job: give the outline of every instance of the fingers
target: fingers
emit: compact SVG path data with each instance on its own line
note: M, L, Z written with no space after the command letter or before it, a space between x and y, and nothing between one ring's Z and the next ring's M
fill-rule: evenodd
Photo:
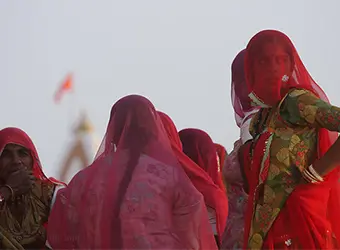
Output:
M1 177L6 178L19 170L19 168L17 167L7 167L9 166L6 167L1 169L0 172Z
M16 170L12 172L11 172L9 176L20 175L21 174L21 170L19 169Z
M7 176L14 175L12 174L17 174L23 171L25 171L25 169L21 167L17 166L13 166L11 169L7 170Z
M33 173L32 171L26 171L26 172L28 176L28 180L30 184L30 186L33 186L35 184L36 178Z

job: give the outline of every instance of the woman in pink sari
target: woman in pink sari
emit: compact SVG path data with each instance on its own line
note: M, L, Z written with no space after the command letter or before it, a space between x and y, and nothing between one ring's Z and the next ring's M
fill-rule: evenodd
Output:
M248 94L244 71L244 60L245 50L242 50L235 58L231 66L232 76L231 96L235 114L235 120L237 125L240 129L240 137L234 144L234 148L227 158L223 171L223 176L226 181L229 204L229 213L226 228L223 235L222 248L225 249L240 249L243 247L244 229L244 218L246 206L248 200L248 196L244 189L244 181L238 156L240 147L247 141L252 138L249 132L249 125L251 118L258 110L258 108L251 105L251 100L248 96Z
M197 190L203 195L205 203L209 211L213 210L217 220L213 220L211 224L212 228L215 229L215 238L218 245L222 244L221 243L221 239L223 231L225 227L226 220L228 215L228 200L224 190L214 183L214 181L209 175L206 171L199 166L192 160L183 152L182 144L176 127L174 123L169 116L162 112L158 111L158 113L163 123L165 129L168 135L173 151L184 170Z
M207 173L213 183L219 188L220 200L222 206L220 206L218 210L212 207L207 204L207 207L209 215L209 219L210 223L213 227L214 234L216 235L219 243L221 242L221 237L225 228L225 225L228 214L228 199L225 192L225 187L222 178L221 173L218 166L216 154L216 148L212 140L209 135L205 132L199 129L187 128L189 129L184 129L179 132L179 136L183 146L183 152L203 170ZM223 208L224 210L220 209Z
M110 119L102 144L92 165L78 173L71 181L68 187L59 194L50 216L49 231L49 243L53 248L62 249L80 248L85 249L216 249L214 240L207 219L207 214L202 196L193 186L174 155L162 123L152 103L144 97L136 95L131 95L121 99L112 107Z

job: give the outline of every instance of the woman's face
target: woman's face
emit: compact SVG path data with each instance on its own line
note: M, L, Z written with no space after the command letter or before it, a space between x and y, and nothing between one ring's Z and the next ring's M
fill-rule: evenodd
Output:
M2 168L6 168L10 167L17 166L31 170L33 166L33 160L30 151L26 148L22 146L14 144L8 144L4 149L0 157L0 169Z
M285 81L283 81L283 77L286 76L290 77L292 73L292 62L290 56L284 48L280 43L269 42L264 44L261 51L256 58L254 58L252 66L253 66L253 90L266 104L271 105L275 105L281 98L281 92L284 87ZM259 93L263 93L262 95Z

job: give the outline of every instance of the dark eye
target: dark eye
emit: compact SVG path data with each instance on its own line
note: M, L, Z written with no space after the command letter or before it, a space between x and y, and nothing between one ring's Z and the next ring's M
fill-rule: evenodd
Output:
M286 63L289 59L289 57L285 55L281 56L278 56L277 58L277 62L280 63Z
M10 155L10 151L5 149L4 148L3 152L2 152L0 157L2 158L5 157L9 157Z
M20 149L22 150L19 150L19 156L24 157L29 156L30 155L28 151L24 149Z

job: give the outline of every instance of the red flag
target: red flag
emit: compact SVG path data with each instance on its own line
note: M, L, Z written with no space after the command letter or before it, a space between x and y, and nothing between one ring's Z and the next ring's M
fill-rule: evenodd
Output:
M54 100L57 104L60 101L64 93L72 90L73 86L73 78L72 74L68 74L60 86L57 90L54 96Z

